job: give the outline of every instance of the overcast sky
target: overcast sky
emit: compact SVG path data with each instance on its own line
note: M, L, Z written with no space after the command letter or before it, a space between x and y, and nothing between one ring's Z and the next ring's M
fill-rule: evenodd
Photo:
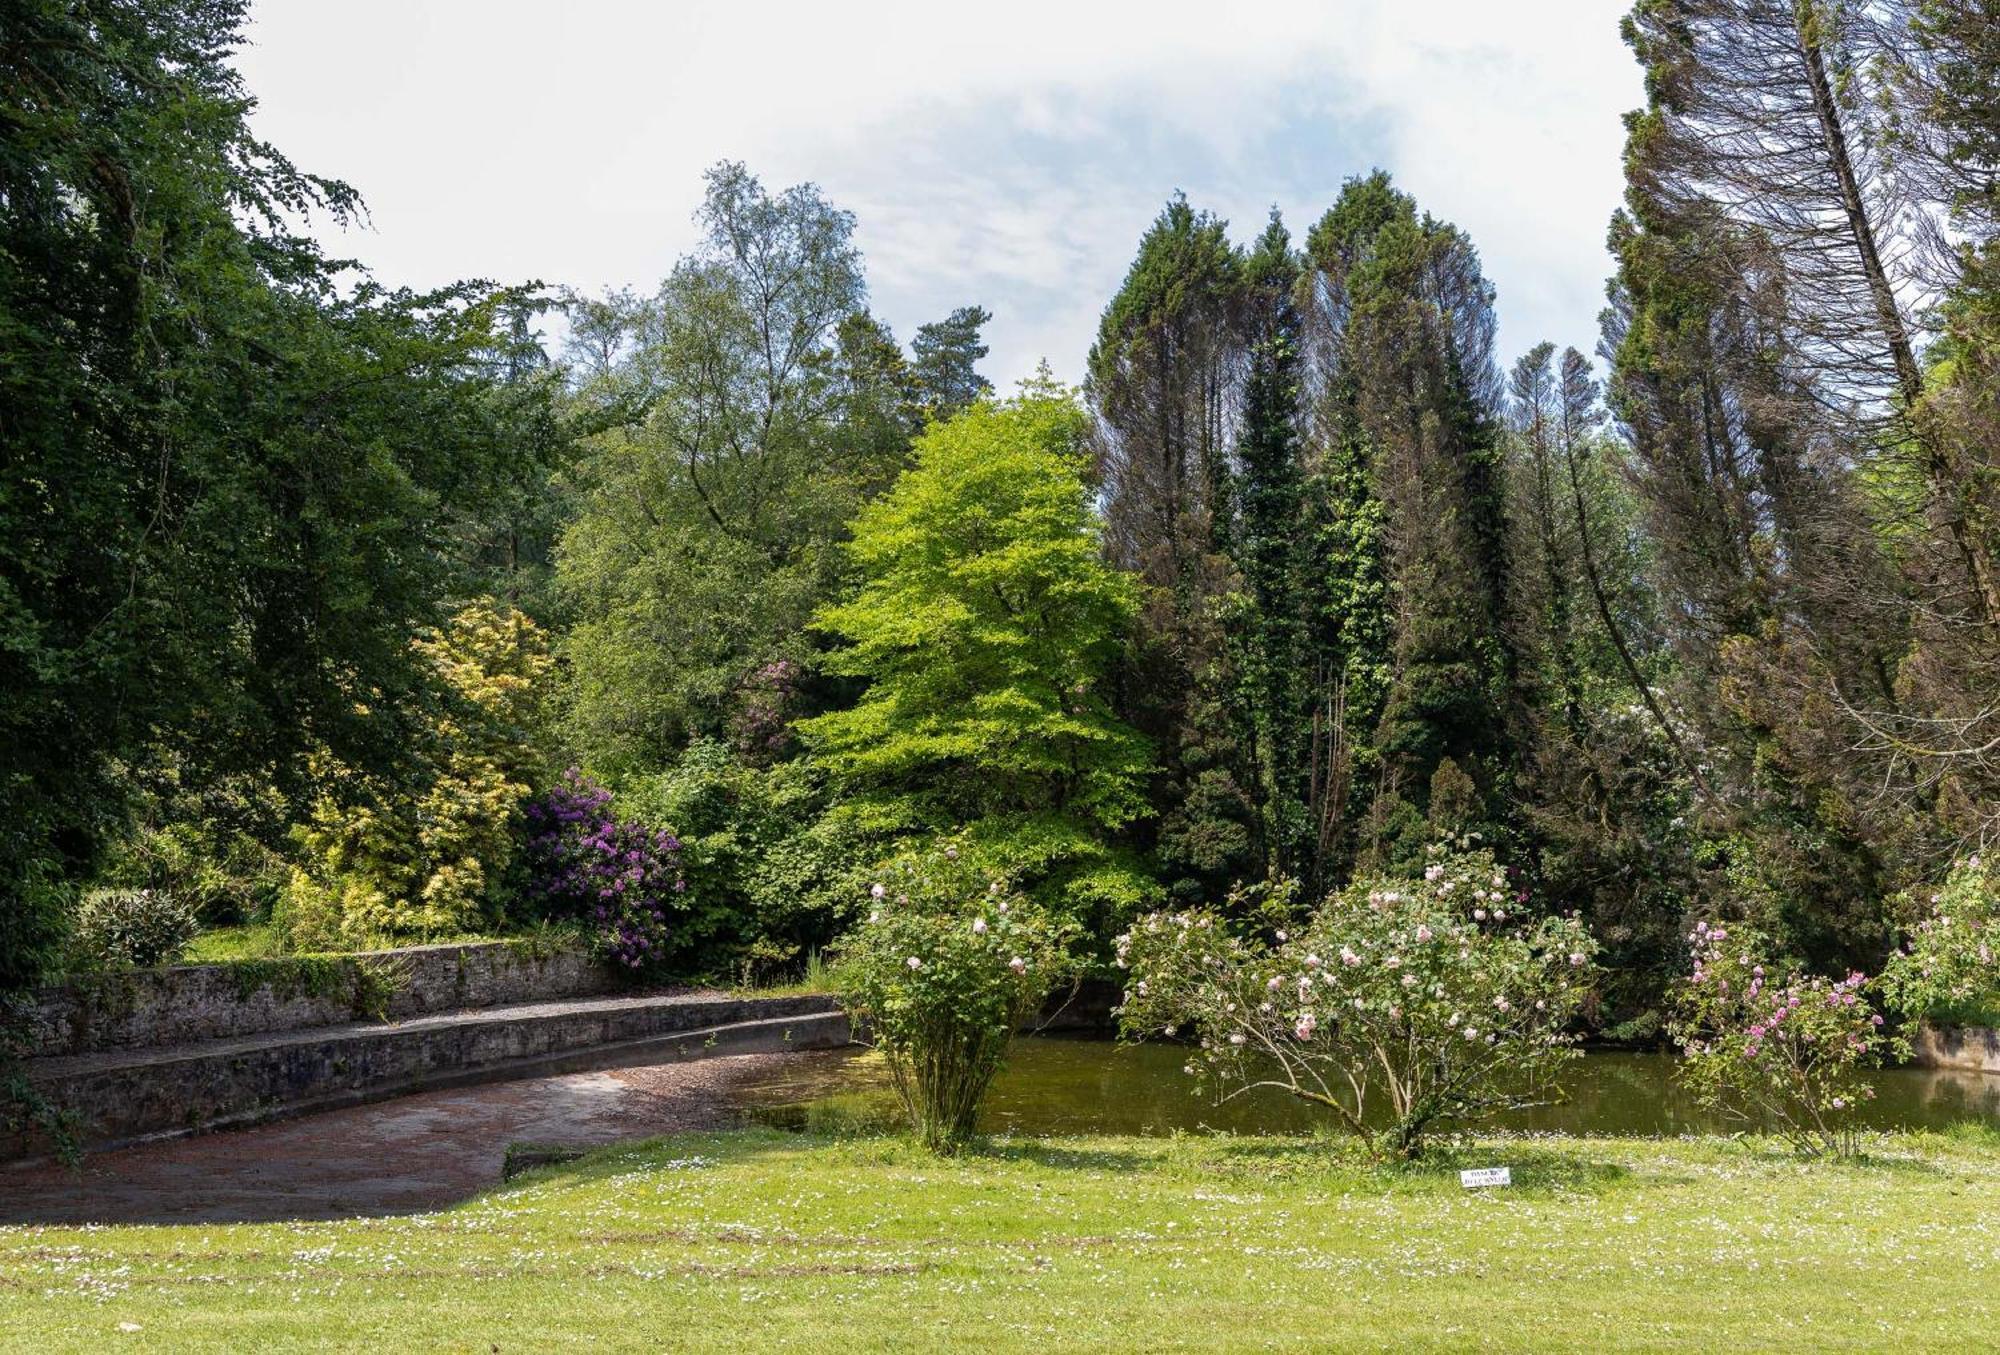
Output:
M1619 193L1620 114L1641 100L1639 71L1617 37L1624 0L1328 0L1250 5L1018 0L1002 5L579 0L259 0L241 67L260 105L253 125L303 167L354 183L371 208L368 229L327 240L392 283L431 285L463 276L652 289L691 242L703 167L740 158L773 189L808 179L857 215L874 308L906 342L917 325L973 301L994 311L986 373L1005 387L1046 356L1062 377L1079 379L1100 311L1121 280L1141 232L1176 188L1250 239L1275 201L1298 237L1352 175L1383 166L1429 210L1470 232L1498 289L1504 360L1543 337L1591 350L1609 262L1602 242Z

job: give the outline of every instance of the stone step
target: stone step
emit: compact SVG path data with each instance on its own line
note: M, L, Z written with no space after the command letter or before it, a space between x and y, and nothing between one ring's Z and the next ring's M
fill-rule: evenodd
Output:
M432 1089L550 1074L675 1061L717 1054L834 1046L848 1042L847 1020L833 1000L824 996L740 997L717 994L675 994L532 1003L439 1014L395 1023L361 1022L155 1048L34 1059L25 1064L29 1078L47 1097L81 1117L84 1143L97 1147L250 1123ZM0 1161L34 1154L47 1146L21 1137L0 1140Z

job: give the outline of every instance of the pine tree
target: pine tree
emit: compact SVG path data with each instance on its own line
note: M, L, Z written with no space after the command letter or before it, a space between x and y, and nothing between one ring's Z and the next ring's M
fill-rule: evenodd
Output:
M1492 362L1492 293L1469 241L1453 227L1419 214L1413 201L1380 173L1352 181L1307 238L1309 325L1319 392L1315 498L1321 512L1316 567L1319 574L1316 721L1326 732L1314 813L1330 874L1352 859L1407 858L1422 847L1431 781L1447 758L1478 785L1487 829L1498 826L1507 773L1515 659L1503 624L1508 575L1502 454L1497 419L1498 378Z
M975 305L956 309L943 320L920 325L912 341L911 367L919 404L928 418L947 419L992 391L992 384L976 371L976 364L990 352L980 333L993 316L984 307Z
M1096 417L1095 440L1107 555L1149 586L1126 662L1123 710L1162 749L1156 851L1174 894L1190 900L1217 897L1234 881L1261 873L1263 856L1251 732L1239 701L1226 629L1228 600L1238 587L1228 550L1236 525L1231 457L1241 354L1236 318L1241 299L1242 261L1221 220L1175 197L1146 232L1124 284L1104 312L1089 364L1088 394Z

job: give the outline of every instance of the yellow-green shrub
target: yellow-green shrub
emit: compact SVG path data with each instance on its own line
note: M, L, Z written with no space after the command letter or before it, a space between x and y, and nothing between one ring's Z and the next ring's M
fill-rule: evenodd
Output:
M481 599L458 612L443 632L418 638L414 646L438 675L440 700L405 776L385 784L331 763L321 770L325 791L297 835L304 859L293 869L277 917L289 943L294 949L322 949L376 938L450 934L476 928L514 854L521 810L529 794L533 753L528 729L541 682L551 663L544 636L526 615Z

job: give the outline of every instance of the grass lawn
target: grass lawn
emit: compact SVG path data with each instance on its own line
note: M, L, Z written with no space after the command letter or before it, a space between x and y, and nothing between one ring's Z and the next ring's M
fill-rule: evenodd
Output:
M956 1162L939 1162L892 1138L816 1139L763 1131L684 1136L616 1150L527 1176L441 1215L334 1223L105 1229L0 1228L0 1347L25 1350L262 1349L273 1345L394 1350L707 1349L1015 1349L1045 1352L1229 1348L1448 1350L1992 1349L2000 1337L2000 1133L1883 1139L1857 1164L1806 1165L1766 1146L1725 1140L1485 1140L1417 1168L1372 1170L1342 1146L1304 1140L1199 1138L996 1141ZM1471 1193L1456 1183L1459 1165L1512 1164L1515 1188Z
M267 924L240 924L205 929L195 936L178 962L186 964L218 963L237 960L269 958L281 953L275 930Z
M286 954L277 930L266 922L211 927L197 933L175 964L207 964L278 958ZM422 944L467 944L501 940L529 942L550 946L580 946L588 944L580 927L567 924L543 924L505 933L489 932L469 932L414 939L385 937L376 942L358 945L356 949L329 953L350 954Z

